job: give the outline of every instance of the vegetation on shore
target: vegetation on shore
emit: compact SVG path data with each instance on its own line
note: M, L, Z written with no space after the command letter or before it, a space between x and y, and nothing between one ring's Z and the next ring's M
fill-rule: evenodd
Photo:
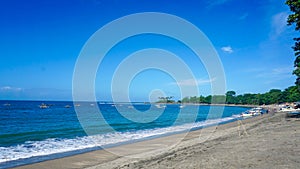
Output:
M229 91L224 95L219 95L211 96L211 95L204 97L206 96L200 96L186 97L181 100L182 103L196 103L211 104L212 102L212 98L214 99L213 103L220 104L224 103L229 104L241 104L246 105L244 104L255 105L263 105L276 104L288 102L296 102L300 100L300 93L297 87L296 86L292 86L282 91L278 89L272 89L268 92L261 94L254 94L248 93L240 95L236 95L236 91Z
M158 103L176 103L175 100L172 100L173 96L169 96L167 97L159 97L159 101L156 102ZM178 101L179 103L181 102L179 101Z
M286 3L289 6L290 10L292 13L288 16L288 20L287 21L288 25L292 25L295 24L295 31L299 32L300 30L300 0L287 0ZM300 86L300 37L294 37L295 45L292 47L295 53L294 54L296 58L294 62L294 65L295 69L293 72L293 74L297 76L297 78L295 83L299 88Z

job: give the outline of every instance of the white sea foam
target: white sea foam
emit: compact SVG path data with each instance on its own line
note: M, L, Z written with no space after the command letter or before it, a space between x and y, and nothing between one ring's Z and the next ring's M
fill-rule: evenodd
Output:
M142 139L146 139L149 137L157 136L179 132L185 131L190 129L204 127L217 124L235 119L241 116L239 115L235 115L233 116L219 119L215 119L181 125L162 128L151 129L143 130L139 130L127 132L117 132L98 135L90 136L79 137L71 139L67 139L51 138L41 141L28 141L22 144L16 146L4 147L0 147L0 164L6 162L33 157L40 156L44 156L53 154L79 150L114 144Z

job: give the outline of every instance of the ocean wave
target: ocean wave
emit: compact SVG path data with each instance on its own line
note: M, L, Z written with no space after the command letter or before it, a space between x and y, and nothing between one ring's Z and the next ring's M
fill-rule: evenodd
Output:
M4 147L0 147L0 164L3 163L22 159L26 159L39 156L47 156L52 154L63 153L67 152L80 150L111 145L121 144L126 142L135 141L143 139L176 133L187 131L191 129L195 129L208 126L215 125L226 122L236 119L240 117L240 115L232 115L234 116L218 119L214 119L198 122L168 127L151 129L130 131L124 132L117 132L98 135L78 137L72 139L52 138L47 139L42 141L26 141L25 143L14 146Z

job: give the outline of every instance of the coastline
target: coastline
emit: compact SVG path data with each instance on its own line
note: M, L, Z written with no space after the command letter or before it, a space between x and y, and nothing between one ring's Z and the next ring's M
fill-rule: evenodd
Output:
M287 123L284 125L291 125L295 127L293 123L300 124L297 120L289 122L285 119L285 113L271 113L251 118L240 121L236 121L220 125L192 131L175 145L173 141L175 139L182 138L182 134L176 134L138 142L110 148L103 150L98 150L86 153L42 162L38 163L21 166L16 168L96 168L162 168L173 166L170 168L181 168L185 166L181 166L175 162L186 162L186 165L193 165L187 168L199 167L210 168L233 167L229 159L226 160L214 160L220 166L216 166L210 162L212 159L207 155L213 153L224 153L224 157L237 154L250 155L249 152L235 152L236 147L232 146L230 149L231 151L229 155L224 149L229 149L229 147L224 147L223 142L234 143L238 145L242 149L242 144L248 146L247 141L250 139L249 147L255 143L266 143L267 140L271 143L274 136L280 137L276 135L273 136L269 134L265 139L263 136L263 127L273 132L272 127L273 125L284 126L280 123ZM299 124L292 133L284 131L283 133L295 136L297 136L298 140L292 139L289 141L294 141L296 145L300 143ZM295 159L298 156L286 156L290 162L293 159L295 164L291 164L292 166L300 164L299 160ZM251 157L251 160L242 159L236 157L239 162L246 160L248 163L259 159ZM196 161L194 155L201 154L200 163ZM273 151L266 151L268 158L272 158ZM246 167L241 164L236 168L251 168L251 166ZM266 146L272 149L270 150L277 149L270 144ZM255 150L252 155L259 154L259 150ZM215 146L217 145L221 150L216 152ZM284 164L288 166L287 162L281 160ZM299 147L295 151L300 153ZM250 164L256 166L257 162ZM222 161L228 166L223 166ZM260 161L266 161L263 157ZM289 140L282 140L283 142L287 142ZM286 152L287 154L296 152ZM178 160L178 158L183 158L183 160ZM258 141L253 142L254 138ZM206 159L206 163L202 161ZM281 129L284 130L285 126ZM283 137L286 139L289 137ZM282 142L278 142L280 145ZM173 145L169 147L168 145Z
M213 117L209 120L200 120L195 122L178 124L169 126L165 125L165 121L172 119L169 115L175 114L171 111L167 111L170 114L159 120L148 129L140 129L139 126L144 127L144 125L135 126L132 131L128 130L125 132L119 132L97 135L96 137L90 136L77 137L68 139L61 138L55 139L48 139L47 135L51 136L52 131L46 134L46 139L42 137L41 141L31 141L22 143L17 146L11 146L7 148L4 148L0 158L1 161L0 168L14 167L41 162L44 161L56 159L102 149L105 145L105 148L118 146L165 136L179 133L183 133L189 130L194 130L213 125L230 122L239 118L239 114L248 109L246 108L229 109L229 111L224 111L224 117ZM65 103L60 104L54 103L52 109L40 109L39 107L35 107L35 111L32 111L32 118L36 115L43 115L49 111L56 113L49 113L54 115L52 119L57 119L56 121L60 121L64 122L64 119L59 116L55 116L62 113L67 115L70 114L69 119L75 120L72 115L73 114L72 109L60 109ZM186 111L188 116L190 111L194 111L195 106L184 106L184 111ZM179 105L174 105L168 110L178 109ZM212 108L209 106L203 106L204 112ZM69 131L68 126L60 128L67 132ZM17 106L28 105L28 103L21 103ZM114 107L110 105L104 105L109 108ZM49 130L45 126L43 130ZM18 140L18 136L17 138L13 138L13 140ZM45 124L49 124L46 119ZM12 108L16 105L13 103ZM1 140L9 140L5 138ZM130 128L130 126L123 126L126 127ZM56 122L52 121L54 125ZM38 124L44 124L43 122ZM76 124L75 122L70 124ZM39 133L36 134L38 137Z

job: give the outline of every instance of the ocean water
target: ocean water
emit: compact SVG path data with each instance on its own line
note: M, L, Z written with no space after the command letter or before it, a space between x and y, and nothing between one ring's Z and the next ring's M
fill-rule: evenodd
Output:
M175 104L163 106L137 103L120 103L116 104L108 103L80 103L76 108L80 109L81 114L79 118L74 108L73 102L11 101L0 101L0 168L6 168L71 155L98 149L130 142L140 140L186 131L191 129L193 130L212 125L229 122L240 118L240 114L250 108L238 107L224 107L224 111L220 106L205 106L185 105L183 108ZM102 122L95 118L99 112L94 112L97 105L101 111ZM135 109L140 111L140 115L128 119ZM38 106L44 103L50 106L48 108L42 109ZM210 109L214 111L209 114Z

